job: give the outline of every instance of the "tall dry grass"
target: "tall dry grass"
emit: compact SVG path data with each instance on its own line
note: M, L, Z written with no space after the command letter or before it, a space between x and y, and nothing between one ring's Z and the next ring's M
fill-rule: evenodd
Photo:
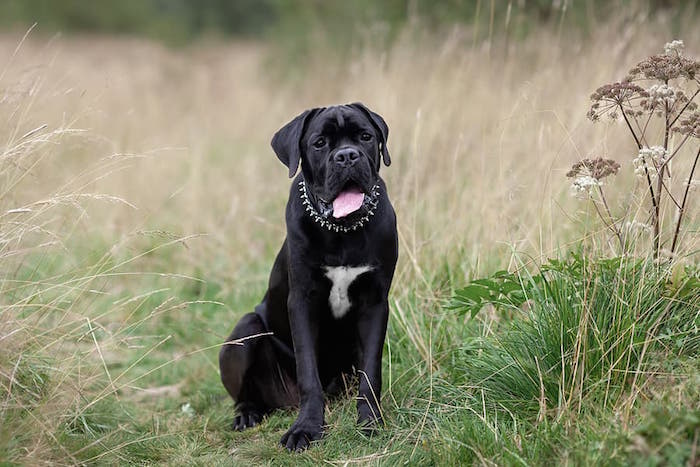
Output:
M284 235L283 207L290 182L267 144L274 131L304 108L360 100L384 116L390 127L389 147L394 164L383 171L398 215L401 252L393 293L395 320L426 360L432 359L429 338L418 325L444 296L439 288L457 285L475 274L510 265L515 251L540 260L587 237L602 251L607 250L604 229L569 193L565 172L578 158L602 155L619 161L625 173L611 193L613 206L629 197L636 148L619 125L592 125L585 117L590 92L603 83L622 78L629 67L673 39L663 19L629 17L600 27L589 40L543 30L520 42L473 46L469 31L459 29L440 37L414 29L406 31L387 52L364 43L342 58L323 48L289 79L275 64L274 51L259 43L203 44L177 51L137 39L21 37L0 37L0 275L0 421L13 420L0 434L4 442L22 432L26 459L38 459L48 451L74 456L54 435L69 410L73 415L117 392L138 391L140 375L152 370L130 366L115 373L109 365L159 348L161 339L138 341L129 331L145 320L188 305L178 288L217 284L221 295L264 285L270 262ZM697 251L698 206L690 205L684 251ZM700 30L687 27L681 36L690 54L699 54ZM162 286L171 295L140 315L158 291L149 277L162 274ZM230 322L196 323L223 340ZM423 300L418 307L403 301L410 293ZM202 349L186 348L171 361Z
M635 150L623 128L590 124L585 118L590 92L601 83L622 77L631 64L660 49L671 36L643 24L615 25L597 32L591 42L540 33L522 43L510 44L507 56L501 47L471 47L469 34L458 30L445 39L427 36L417 45L414 33L408 33L388 52L359 50L348 59L313 60L305 80L286 83L279 73L268 72L264 47L256 44L213 45L176 52L136 40L60 39L48 42L30 38L9 64L17 37L4 37L1 52L7 68L2 81L5 131L9 140L45 124L35 138L57 130L82 133L63 136L34 174L47 195L74 190L108 193L134 204L92 212L88 228L96 227L115 238L147 226L176 230L176 234L206 233L217 247L244 247L229 259L229 271L239 268L270 245L255 240L283 234L279 218L287 188L285 175L267 146L271 134L294 114L310 106L361 100L384 115L391 125L390 146L395 164L384 172L400 216L402 240L409 260L449 255L457 244L463 246L472 260L485 260L495 251L505 251L510 246L535 254L546 254L581 235L567 219L579 206L567 197L564 171L580 156L604 154L628 166ZM38 195L29 177L12 189L16 207ZM694 30L684 37L691 54L697 41ZM257 225L251 229L236 228L239 223Z

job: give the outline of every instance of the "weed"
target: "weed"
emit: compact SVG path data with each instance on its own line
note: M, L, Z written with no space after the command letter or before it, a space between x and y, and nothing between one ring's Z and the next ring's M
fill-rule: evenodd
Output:
M652 55L634 66L623 81L601 86L590 96L593 103L587 115L594 123L606 115L612 120L623 119L638 149L638 155L633 161L635 173L645 181L649 196L640 200L641 204L649 204L650 233L652 237L652 253L656 259L664 246L662 210L665 206L676 211L672 227L671 244L665 252L670 259L676 254L679 243L682 222L687 211L691 187L698 182L693 178L700 156L700 143L697 150L690 150L692 165L685 178L681 175L672 176L671 163L690 139L700 137L700 113L695 99L700 92L700 62L684 55L684 41L675 40L665 45L663 54ZM566 176L574 178L572 187L577 194L583 194L592 199L598 215L618 240L618 253L628 251L634 244L639 232L638 227L647 224L635 220L632 211L635 206L628 205L625 214L617 218L613 216L602 188L602 179L609 175L618 173L619 165L615 161L599 158L594 161L585 159L575 164ZM674 181L683 180L682 197L672 191L672 177ZM651 120L656 117L663 121L660 133L655 137ZM682 136L674 148L671 136L676 133ZM599 203L604 206L606 212L600 212ZM639 85L648 83L655 83L646 88ZM665 203L668 197L673 204ZM658 140L659 145L651 145Z

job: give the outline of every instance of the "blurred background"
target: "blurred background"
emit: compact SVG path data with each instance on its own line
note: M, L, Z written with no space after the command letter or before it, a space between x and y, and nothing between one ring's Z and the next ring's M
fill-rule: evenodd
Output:
M511 247L539 256L553 251L581 235L576 221L561 223L561 213L575 207L567 197L566 170L577 158L635 150L621 133L612 136L604 125L595 126L585 119L589 94L601 84L621 79L630 67L674 38L684 38L691 53L697 43L698 2L675 0L626 1L620 0L421 1L417 0L365 1L204 0L199 2L150 0L96 1L1 0L0 7L3 125L16 137L44 124L47 130L70 130L43 160L58 188L87 164L100 164L105 156L120 168L113 175L72 181L122 198L140 210L122 206L90 214L100 220L83 226L87 229L111 227L95 236L119 238L135 229L165 231L187 235L205 232L218 240L203 242L221 253L239 245L242 249L226 259L223 276L278 247L280 214L286 191L285 175L269 148L270 135L299 112L312 106L361 101L388 119L394 164L386 173L405 227L403 245L413 250L415 260L430 251L452 263L456 250L470 259L453 263L467 275L482 263L500 263ZM37 190L25 176L13 191ZM241 231L238 222L258 226Z
M212 451L227 460L231 406L218 382L216 352L236 320L254 307L263 294L272 261L285 235L283 210L290 189L286 171L268 145L275 130L309 107L361 101L388 121L392 165L381 169L399 220L400 258L393 289L389 339L394 380L404 385L384 403L397 428L387 433L414 462L413 431L433 405L415 401L415 389L449 366L451 352L463 339L464 319L447 314L442 306L456 287L499 269L532 266L576 248L585 248L602 257L613 254L611 238L590 204L572 198L566 172L582 157L607 157L621 163L620 174L604 186L613 214L630 205L640 222L648 221L643 188L633 174L637 148L620 121L593 123L586 118L593 90L626 77L627 70L674 39L683 40L688 57L700 54L700 7L695 0L388 0L384 1L272 0L0 0L0 260L1 266L0 375L5 403L0 410L0 457L34 465L58 460L76 463L168 460ZM683 256L698 251L698 202L687 211ZM417 452L450 451L439 428L427 433ZM278 436L272 429L264 443L251 443L241 461L260 460ZM690 144L674 160L674 174L687 174L692 161ZM184 403L203 418L182 418ZM683 192L683 178L669 184L675 194ZM648 134L661 134L655 119ZM467 432L460 443L478 439Z
M419 22L431 30L448 29L456 25L471 26L477 40L507 34L518 39L541 27L580 28L589 33L602 21L608 20L622 9L643 12L649 15L668 15L676 30L684 19L697 13L696 1L688 0L646 0L638 2L619 0L445 0L435 2L424 0L390 0L379 2L360 0L349 2L314 0L204 0L195 2L186 0L126 0L118 2L103 0L84 2L77 0L54 1L48 0L2 0L0 22L4 27L23 29L37 21L45 33L53 32L134 35L156 39L172 44L183 44L205 37L263 39L278 38L286 42L302 40L320 29L331 33L338 45L356 39L368 30L379 30L388 41L410 22Z

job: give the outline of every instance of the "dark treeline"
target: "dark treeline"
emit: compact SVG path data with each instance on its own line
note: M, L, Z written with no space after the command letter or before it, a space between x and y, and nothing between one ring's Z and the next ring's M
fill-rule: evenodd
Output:
M404 0L107 0L0 0L0 27L4 30L25 28L36 22L41 32L82 32L141 35L173 43L183 43L208 35L266 38L298 36L315 27L333 31L337 37L346 39L359 25L380 27L389 35L410 21L419 20L429 27L439 28L461 23L475 26L480 36L498 34L504 31L515 37L523 36L533 28L547 23L579 27L585 31L595 22L603 20L613 12L632 8L653 14L665 10L677 17L698 14L695 0Z

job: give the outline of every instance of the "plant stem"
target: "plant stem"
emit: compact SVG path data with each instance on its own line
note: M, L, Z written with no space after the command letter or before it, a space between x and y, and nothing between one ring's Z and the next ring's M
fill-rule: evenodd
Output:
M683 198L679 212L678 218L675 229L671 249L671 253L674 254L679 235L683 214L684 214L689 191L692 183L694 172L697 166L700 155L700 148L698 148L694 162L689 175Z
M670 176L671 176L670 169L668 166L673 158L677 155L680 150L689 138L691 134L687 134L684 138L667 159L664 160L662 167L666 167ZM666 184L662 180L661 184L664 190L667 194L671 200L676 206L678 208L680 208L680 205L668 188Z
M609 229L612 230L618 239L619 243L620 243L621 253L624 251L624 243L622 237L618 228L616 227L615 222L610 210L603 191L601 186L597 185L600 195L600 196L607 213L610 220L610 224L609 225L594 200L594 205L600 217Z
M658 177L657 182L656 202L654 204L655 215L654 218L654 258L658 257L660 238L660 207L663 190L663 179L666 167L665 156L663 162L660 162L660 166L657 172ZM669 135L670 131L669 108L668 101L664 99L664 113L665 117L664 140L663 144L664 152L664 157L668 152ZM664 84L668 85L668 80L664 80Z
M700 92L700 87L693 95L679 112L673 120L671 121L670 126L673 126L678 119L681 115L687 108L694 99Z
M664 165L667 165L672 160L682 147L689 138L691 134L687 134L681 142L674 150L672 154L664 161Z
M658 209L656 202L656 197L653 189L653 185L650 177L646 161L643 161L644 169L652 203L652 221L654 228L654 258L656 258L658 253L659 226ZM618 104L624 119L637 145L638 149L643 149L640 141L633 129L625 112L621 104Z
M648 117L642 130L642 135L641 135L643 140L645 139L644 136L646 133L646 131L651 120L653 116L653 112L650 112Z
M632 127L626 114L621 104L618 104L619 106L624 119L637 145L638 149L642 149L642 145L640 141Z
M664 190L667 194L671 200L676 206L676 207L680 208L680 205L676 199L675 199L665 183L662 183L662 186Z

